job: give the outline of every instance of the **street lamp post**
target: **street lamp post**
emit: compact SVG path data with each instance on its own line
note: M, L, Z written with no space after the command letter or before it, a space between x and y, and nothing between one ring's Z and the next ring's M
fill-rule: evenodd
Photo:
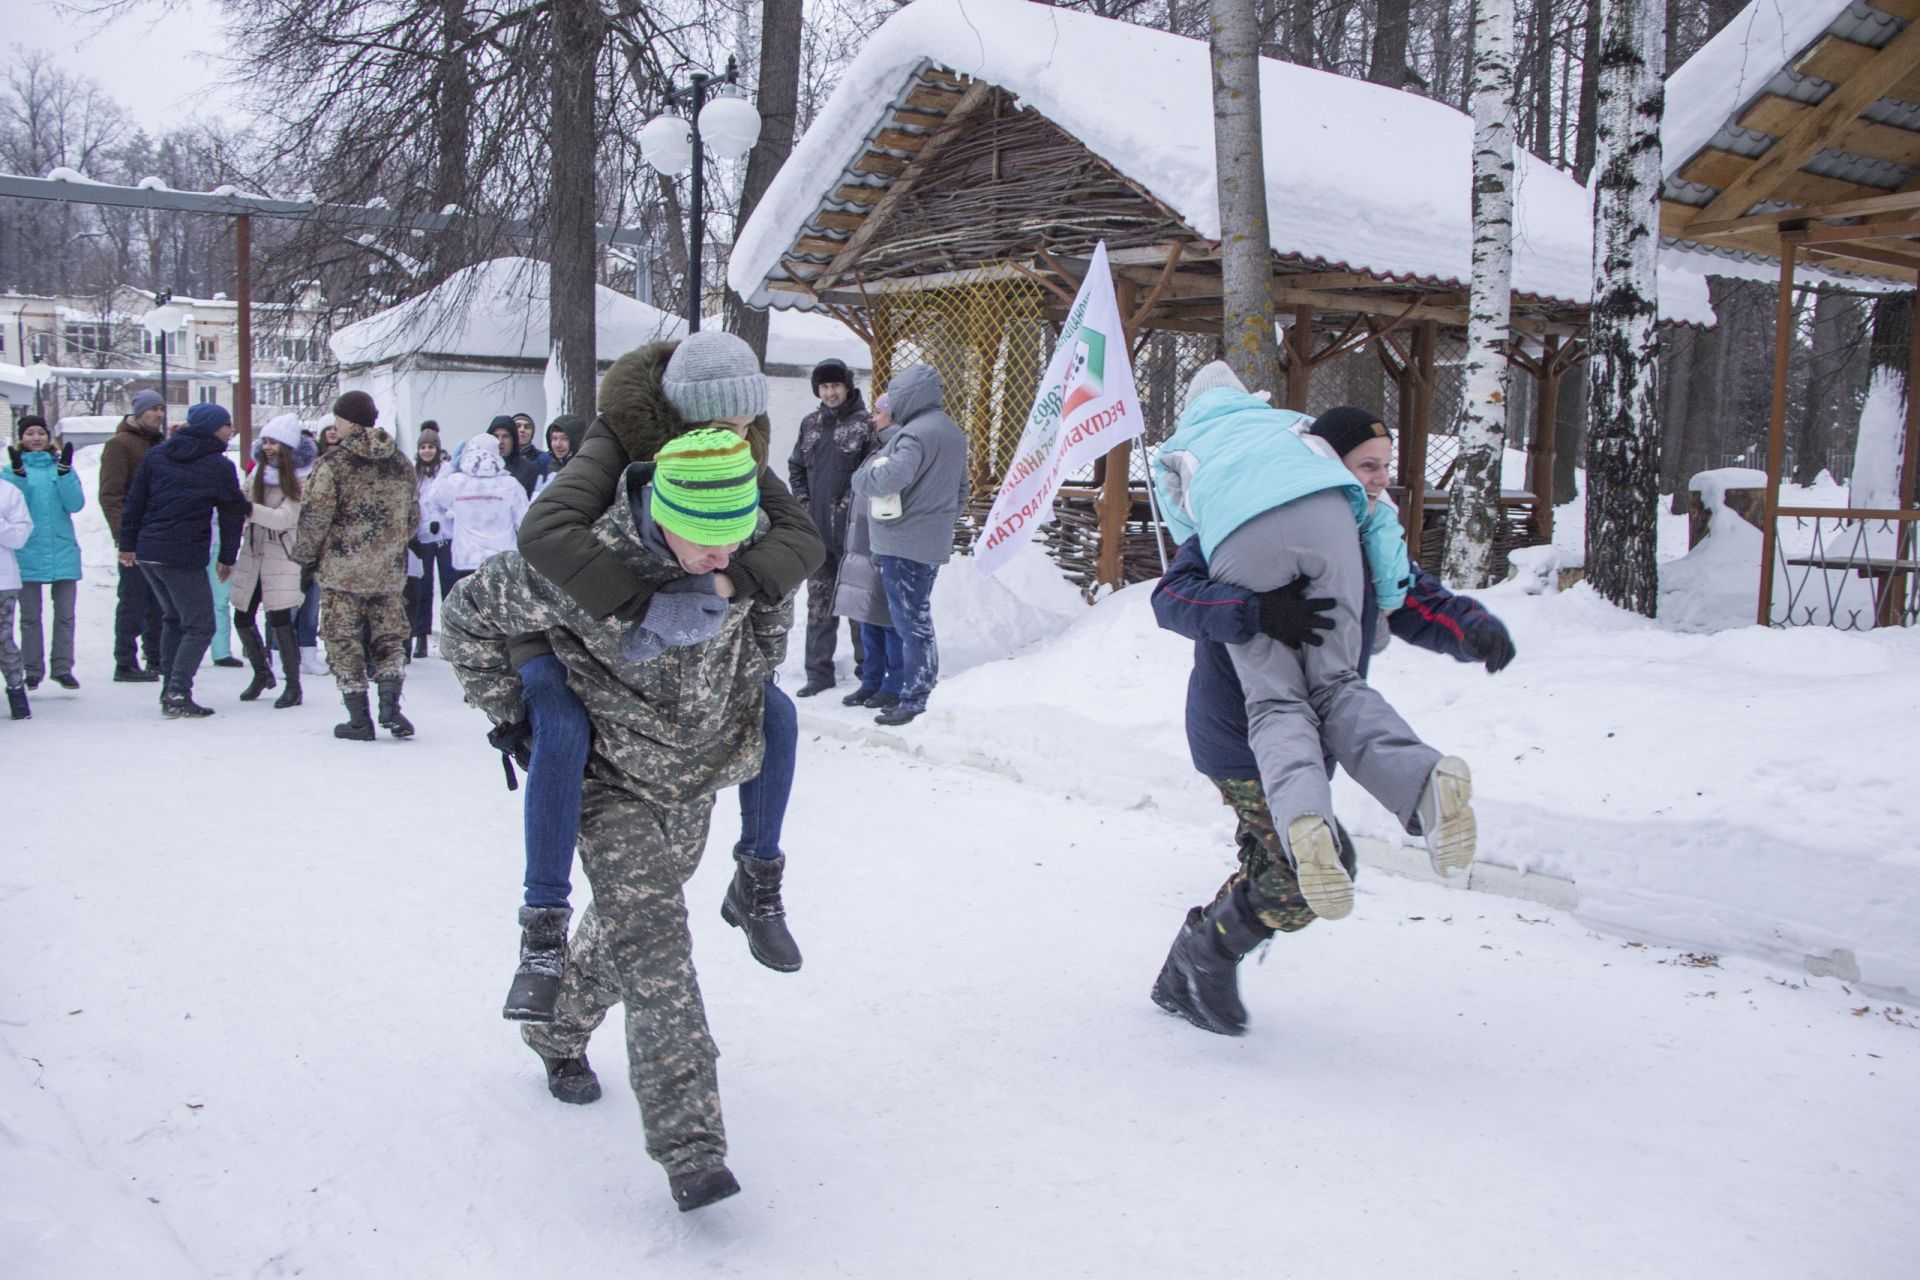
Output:
M169 403L169 390L167 366L167 341L170 334L178 329L185 322L185 312L172 305L172 291L162 290L155 294L155 308L142 317L142 325L154 339L159 352L162 404Z
M686 103L692 120L671 114L656 117L641 130L640 140L645 160L662 175L675 176L691 167L687 319L690 333L699 330L702 309L704 237L704 198L703 151L711 149L718 158L736 160L751 151L762 127L758 113L737 84L737 61L729 56L725 74L718 76L702 71L691 72L687 87L669 90L664 99L670 108Z

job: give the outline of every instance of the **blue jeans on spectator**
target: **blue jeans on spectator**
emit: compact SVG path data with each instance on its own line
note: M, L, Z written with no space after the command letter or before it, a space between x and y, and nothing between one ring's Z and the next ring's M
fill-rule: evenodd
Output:
M570 874L579 832L583 780L591 739L591 728L586 709L567 685L565 668L556 657L544 653L517 668L532 730L532 748L524 799L525 905L532 907L564 907L569 906Z
M890 555L876 555L894 628L900 636L903 674L899 692L901 710L924 711L929 696L938 679L938 653L931 610L931 592L940 567Z
M317 584L308 590L296 616L296 626L298 643L301 648L308 649L315 648L318 643L318 632L320 589Z
M770 679L766 682L763 715L765 746L762 772L739 788L741 831L735 852L768 861L782 856L780 839L795 772L797 749L797 713L792 699Z
M190 696L195 676L213 638L215 619L210 575L204 568L174 566L142 561L141 566L163 611L160 661L163 674L162 696Z
M863 672L860 691L867 694L881 693L899 696L904 673L901 636L896 629L863 622L859 624L864 648L868 656Z

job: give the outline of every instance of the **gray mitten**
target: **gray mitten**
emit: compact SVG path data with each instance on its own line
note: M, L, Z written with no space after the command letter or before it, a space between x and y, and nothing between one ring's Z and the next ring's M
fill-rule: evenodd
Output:
M640 662L656 657L667 648L695 645L716 635L724 623L729 603L714 592L714 574L708 573L675 580L664 585L653 595L643 619L625 628L622 638L622 653L629 661Z

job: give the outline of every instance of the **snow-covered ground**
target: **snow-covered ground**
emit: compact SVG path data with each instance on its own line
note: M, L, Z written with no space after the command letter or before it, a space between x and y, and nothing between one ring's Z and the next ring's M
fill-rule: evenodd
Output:
M1185 906L1206 897L1229 867L1228 815L1187 763L1179 725L1187 646L1153 629L1143 587L1086 608L1033 562L1019 561L1007 587L952 565L937 590L949 671L928 717L891 736L827 697L803 705L799 786L788 825L789 907L807 967L791 977L760 969L717 916L736 819L723 796L708 859L688 889L742 1195L695 1216L675 1213L643 1148L614 1027L592 1049L608 1096L579 1110L547 1098L536 1061L497 1014L516 942L519 810L443 662L418 662L408 684L413 742L336 743L337 702L318 678L299 711L237 704L241 672L204 670L205 723L160 720L150 687L108 683L111 573L92 569L80 598L82 692L40 689L31 723L0 723L10 786L0 887L0 1253L5 1277L520 1277L528 1275L1155 1276L1225 1253L1241 1267L1341 1276L1908 1276L1915 1251L1920 1040L1908 992L1920 990L1920 806L1911 783L1920 634L1810 631L1680 634L1608 609L1583 587L1558 596L1485 593L1514 629L1521 657L1500 677L1395 645L1378 660L1376 681L1430 738L1474 763L1487 861L1573 882L1573 911L1366 873L1354 918L1279 940L1243 971L1251 1034L1222 1040L1159 1013L1145 995ZM1363 836L1391 837L1390 819L1343 780L1342 815ZM1809 976L1804 959L1850 950L1865 982Z

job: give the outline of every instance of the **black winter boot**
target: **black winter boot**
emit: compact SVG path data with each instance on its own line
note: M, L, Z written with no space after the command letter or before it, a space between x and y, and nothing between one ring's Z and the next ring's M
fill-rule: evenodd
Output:
M194 702L190 692L182 693L164 693L160 702L162 713L166 718L203 718L215 714L213 709Z
M735 852L736 873L723 900L721 915L727 924L744 930L752 957L764 966L780 972L798 972L802 964L801 954L785 923L781 889L785 860L783 856L772 859L762 859Z
M428 657L428 638L425 634L414 637L413 658L424 659Z
M690 1173L669 1175L671 1193L680 1211L687 1213L738 1193L741 1188L733 1174L723 1165Z
M335 725L333 732L336 738L359 741L373 741L376 735L367 692L363 690L359 692L343 694L343 701L349 714L349 719L346 723Z
M1151 992L1154 1002L1169 1012L1179 1014L1205 1030L1225 1035L1241 1035L1246 1028L1247 1014L1237 989L1237 966L1242 957L1274 933L1254 916L1245 881L1237 881L1227 896L1207 908L1191 908Z
M277 710L302 705L300 654L296 628L292 626L274 627L272 634L275 648L279 656L284 680L284 689L273 705Z
M252 680L239 696L240 701L249 702L257 700L264 691L276 687L277 682L272 672L265 645L256 627L251 621L242 626L236 626L235 630L245 657L252 670Z
M522 928L519 962L501 1015L507 1020L545 1023L553 1020L566 959L568 931L571 913L569 907L539 908L523 906L519 910L519 922Z
M603 1094L597 1078L584 1054L579 1057L561 1059L549 1058L542 1054L542 1060L545 1066L550 1094L562 1102L577 1105L585 1105L598 1100Z
M14 720L22 720L32 718L26 688L22 685L8 687L6 692L10 718Z
M379 705L378 724L393 736L399 738L411 738L414 734L414 727L400 710L400 698L403 682L399 676L378 680Z

